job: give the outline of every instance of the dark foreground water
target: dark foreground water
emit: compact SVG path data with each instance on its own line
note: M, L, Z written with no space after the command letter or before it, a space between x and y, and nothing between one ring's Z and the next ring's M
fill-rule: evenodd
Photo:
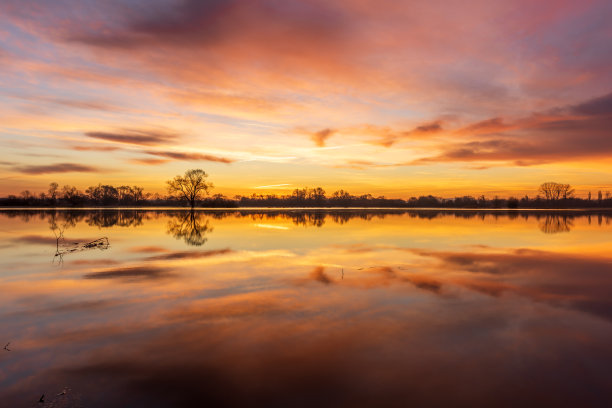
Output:
M0 407L314 406L569 406L573 407L612 406L612 218L605 214L529 212L525 213L437 212L280 211L248 212L108 211L0 211L0 347L10 343L0 354Z

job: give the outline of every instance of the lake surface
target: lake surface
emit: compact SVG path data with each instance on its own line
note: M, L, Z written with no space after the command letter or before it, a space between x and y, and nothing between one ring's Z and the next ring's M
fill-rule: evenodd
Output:
M1 211L0 220L0 347L9 342L8 350L0 350L0 406L5 407L310 406L612 406L612 216L579 212L377 211L196 211L82 211Z

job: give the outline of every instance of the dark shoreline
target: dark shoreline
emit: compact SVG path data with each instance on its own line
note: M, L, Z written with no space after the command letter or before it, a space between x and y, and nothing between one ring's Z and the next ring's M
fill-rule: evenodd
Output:
M417 208L395 207L233 207L229 208L225 207L210 208L206 207L196 207L192 211L200 213L320 213L385 213L390 214L413 213L472 213L505 214L542 214L546 213L564 215L612 214L612 208L488 208L475 208L423 207ZM189 212L193 209L186 207L123 207L110 206L106 207L0 207L0 213L15 212L42 212L46 213L61 212L177 212Z

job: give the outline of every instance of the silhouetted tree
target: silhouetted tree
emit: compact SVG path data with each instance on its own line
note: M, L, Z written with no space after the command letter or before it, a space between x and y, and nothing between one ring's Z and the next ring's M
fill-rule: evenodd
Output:
M169 194L181 200L187 201L193 210L195 206L196 201L200 199L203 193L208 194L208 190L213 187L212 183L207 183L206 179L208 176L204 170L198 169L192 169L185 172L184 176L177 175L171 180L167 181Z
M572 197L575 191L569 184L564 184L553 182L546 182L541 184L538 191L543 194L547 200L552 200L567 199Z
M49 190L48 188L49 197L53 205L54 204L55 205L57 198L57 194L59 186L58 183L54 182L53 182L49 184Z
M318 203L322 203L325 199L325 191L321 187L317 187L309 191L309 198L317 202Z
M81 195L80 191L75 187L69 185L65 185L62 189L62 198L67 202L70 204L74 205L78 203L80 201Z
M118 202L119 194L118 189L110 185L104 185L98 184L98 186L90 186L86 191L90 199L94 202L98 204L106 205L111 204Z

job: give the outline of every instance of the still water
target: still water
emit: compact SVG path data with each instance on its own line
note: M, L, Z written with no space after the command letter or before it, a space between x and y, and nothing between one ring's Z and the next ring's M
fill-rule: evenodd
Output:
M318 406L612 406L612 214L575 212L375 211L181 211L15 211L0 211L0 348L10 342L0 354L0 407Z

